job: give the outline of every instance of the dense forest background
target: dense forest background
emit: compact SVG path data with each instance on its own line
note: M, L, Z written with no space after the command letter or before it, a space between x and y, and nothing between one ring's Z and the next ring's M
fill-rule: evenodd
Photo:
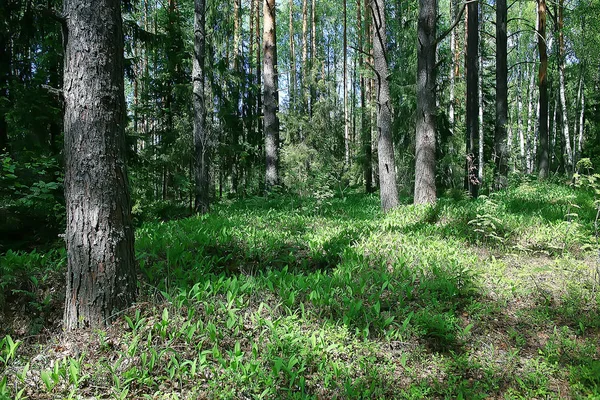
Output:
M276 46L279 98L281 189L301 195L330 196L351 187L364 186L367 192L377 187L376 75L373 69L373 39L370 8L359 1L342 3L306 1L277 2ZM56 237L64 225L61 91L63 56L61 26L52 16L61 3L7 0L1 9L0 146L3 150L1 187L2 205L0 221L4 250ZM124 2L122 7L125 35L128 162L130 172L135 220L188 215L194 207L192 73L194 7L190 0ZM206 4L206 72L205 97L211 200L257 195L264 192L264 141L262 109L262 2L238 0ZM435 72L435 178L439 193L464 189L466 154L472 154L482 193L490 193L496 183L495 145L496 115L496 3L479 3L477 65L478 71L476 148L467 147L467 123L466 56L466 14L458 2L441 2L437 8L436 28L440 35L452 25L456 27L437 44ZM598 166L598 87L600 80L598 52L598 5L593 1L560 2L547 4L547 123L550 176L574 174L579 160L586 157ZM539 173L540 121L538 27L538 3L518 0L508 5L507 36L507 150L510 175ZM413 196L415 173L415 132L417 119L417 29L419 5L416 1L386 1L387 37L386 59L389 64L389 81L398 189L403 196Z

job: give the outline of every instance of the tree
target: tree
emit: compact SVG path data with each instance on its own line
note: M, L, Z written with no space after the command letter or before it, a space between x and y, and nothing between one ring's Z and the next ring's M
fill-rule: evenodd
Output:
M102 326L110 322L118 311L130 306L136 297L136 270L134 258L134 241L127 173L125 162L125 111L123 65L123 39L120 0L64 0L65 25L67 32L64 69L65 193L67 213L66 241L68 266L64 318L64 328L69 329Z
M377 82L377 98L376 102L377 112L378 152L381 206L385 213L398 205L398 195L396 183L396 175L394 153L392 138L391 104L388 79L389 75L386 54L386 25L384 0L372 0L371 9L373 25L373 43L374 65Z
M477 197L481 178L479 176L477 162L479 126L479 115L478 92L479 78L478 71L479 29L479 14L478 9L479 5L477 1L468 2L467 9L467 46L466 59L467 87L466 110L466 125L467 129L466 136L467 145L466 178L466 187L469 191L472 197Z
M537 0L538 16L538 48L540 61L538 75L539 97L539 143L538 166L538 174L541 179L548 177L549 171L549 151L548 128L548 87L547 78L548 60L546 38L546 0Z
M209 188L209 175L208 138L205 114L205 101L204 97L205 81L205 58L206 36L205 27L206 23L205 14L205 0L195 0L194 27L194 48L192 77L193 85L194 131L193 135L194 149L195 209L197 213L204 213L208 212L210 203Z
M494 147L495 155L494 159L496 168L497 179L496 184L500 187L505 186L508 173L507 128L508 116L508 78L507 55L507 4L506 0L497 0L496 5L496 115L495 126Z
M277 60L276 33L276 13L275 0L264 0L263 7L264 24L263 37L263 71L264 77L263 102L265 144L266 162L266 177L265 181L267 191L279 184L279 136L278 103Z
M435 120L436 116L435 71L435 63L437 42L436 33L437 0L419 0L419 7L417 58L417 109L416 132L415 161L415 185L414 204L421 204L435 203L436 199L435 172L436 134Z

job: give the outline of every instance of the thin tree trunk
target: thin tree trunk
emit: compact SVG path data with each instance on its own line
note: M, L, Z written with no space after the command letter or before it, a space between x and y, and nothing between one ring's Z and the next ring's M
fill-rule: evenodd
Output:
M455 128L455 91L456 69L455 65L459 61L454 57L457 47L457 30L453 29L450 35L450 41L451 63L449 71L449 123L452 134L454 134ZM450 0L450 10L451 20L455 20L458 16L458 4L457 0Z
M302 83L301 85L302 95L303 113L308 109L308 103L307 88L309 84L310 80L310 70L308 62L308 0L303 0L302 17Z
M484 126L483 113L484 109L483 98L483 40L480 40L479 44L478 59L478 87L477 91L478 95L478 153L477 161L478 167L478 174L480 182L480 187L484 177L484 167L485 163L484 156ZM480 11L480 22L482 19L481 8Z
M495 160L497 177L496 186L500 188L506 186L508 173L508 161L509 153L507 149L508 96L508 78L507 55L507 4L506 0L496 0L496 108L495 141Z
M265 148L266 160L266 176L265 178L266 190L269 191L279 183L279 131L278 108L278 82L276 36L276 13L275 0L264 0L263 7L264 22L263 35L263 56L264 86L263 93L264 103L263 107L264 119Z
M436 79L435 74L436 46L436 30L437 0L419 0L419 13L417 37L417 107L415 161L415 185L414 204L421 204L435 203L437 199L436 192L435 172L436 150L436 128L435 124L436 112Z
M369 87L366 81L363 70L364 66L364 55L363 57L364 47L363 45L366 32L362 25L362 17L361 13L362 7L361 0L357 0L356 6L357 10L357 25L359 53L359 64L361 72L360 76L361 132L363 155L363 176L365 184L365 190L367 194L373 192L372 171L372 156L371 133L368 121L369 114L367 108L367 100L370 95ZM368 26L369 16L367 13L365 16L365 25ZM369 10L365 7L365 12Z
M559 56L559 64L558 68L559 76L559 90L562 121L562 131L564 138L564 156L566 171L567 174L572 174L573 170L573 160L574 160L570 137L568 117L568 111L566 98L565 79L565 54L564 31L564 0L559 0L558 13L558 24L559 44L558 48Z
M478 155L479 113L478 95L479 77L478 71L479 27L479 11L478 2L470 2L467 6L467 42L466 67L467 77L466 120L467 136L466 187L473 198L477 197L480 184L480 179L477 162Z
M349 126L348 103L348 97L347 78L348 74L347 51L347 0L343 0L343 77L342 81L343 89L344 125L344 134L345 156L345 168L349 170L350 162L350 137Z
M583 71L580 80L580 85L581 95L580 99L581 101L579 120L579 128L577 146L577 152L581 157L585 130L585 123L584 119L585 113L585 84L583 75Z
M0 154L7 150L9 146L7 116L7 106L9 93L8 89L11 73L11 62L10 39L10 33L5 29L0 29L0 100L5 104L0 106Z
M533 159L536 157L534 152L532 156L532 138L535 134L535 124L533 118L533 104L535 96L535 74L532 69L533 68L528 68L530 82L528 88L528 104L527 125L525 143L527 144L525 157L526 159L526 165L527 167L526 172L530 174L533 173L533 169L531 167L533 164Z
M546 0L537 0L538 10L538 47L540 62L538 75L539 97L539 117L538 121L539 127L539 138L538 173L540 178L545 179L549 174L549 158L548 123L548 97L547 76L548 60L546 38Z
M386 26L384 0L371 0L371 7L374 34L373 39L374 65L377 82L377 102L378 157L379 167L380 191L381 204L383 211L387 212L398 205L398 195L396 183L396 177L394 153L392 138L392 131L391 108L388 79L389 75L386 57Z
M193 87L194 129L193 137L194 147L195 211L202 214L209 211L210 200L209 191L209 161L208 134L206 124L205 99L205 52L206 46L205 11L205 0L195 0L194 27L194 49L192 79Z
M126 166L124 77L123 64L123 35L119 0L66 0L64 4L67 32L64 69L65 131L65 194L67 214L66 242L67 250L67 268L66 297L63 326L67 329L105 326L113 320L117 312L130 306L136 299L136 270L134 256L134 240L127 172Z
M311 30L312 28L311 37L311 46L310 75L310 114L312 117L314 110L314 106L316 99L316 90L318 71L317 37L317 10L316 12L317 5L316 0L312 0L311 13Z
M290 64L289 87L290 104L290 108L293 112L295 110L296 96L296 71L295 56L294 33L294 0L289 0L289 36L290 58Z

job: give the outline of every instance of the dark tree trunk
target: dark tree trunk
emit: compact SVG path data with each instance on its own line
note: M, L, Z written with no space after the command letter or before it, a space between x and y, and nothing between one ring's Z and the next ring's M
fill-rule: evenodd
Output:
M363 153L363 176L365 183L365 189L367 194L373 192L372 171L372 158L371 129L368 123L370 114L367 109L367 103L366 99L370 98L369 86L363 72L364 59L363 54L364 50L363 45L365 36L368 29L363 29L362 22L362 5L361 0L357 0L356 6L357 10L357 31L359 36L359 40L358 44L359 48L359 67L361 71L360 80L361 133ZM365 17L365 26L368 26L369 18L368 13ZM368 12L367 8L364 12Z
M209 159L208 138L205 113L205 49L206 45L205 24L205 0L195 0L194 29L194 51L192 76L193 86L194 130L194 134L193 138L194 144L195 168L194 167L195 190L195 210L199 213L205 213L209 211L210 200L209 191Z
M538 77L539 95L539 128L538 173L540 178L546 178L549 174L549 151L548 128L548 87L547 76L548 60L546 40L546 0L538 0L538 46L540 61Z
M265 182L267 191L279 184L279 173L278 169L279 165L279 133L278 106L277 56L276 41L276 13L275 0L264 0L263 7L264 20L263 53L263 76L264 83L263 102L265 144L266 162L266 177Z
M136 270L134 258L134 241L127 173L125 162L125 114L123 60L123 36L119 0L65 0L64 5L68 34L66 44L64 71L65 125L65 193L67 213L66 239L68 264L64 325L66 329L103 326L111 322L116 312L130 306L136 298Z
M8 149L8 129L6 117L6 109L8 102L8 87L9 83L11 66L10 65L11 58L9 44L9 32L2 28L0 31L0 154L1 154ZM1 12L7 12L5 9Z
M467 143L466 147L467 151L466 170L466 187L473 198L477 197L480 183L477 163L478 155L479 118L478 89L479 82L478 65L479 30L479 21L478 2L468 2L467 9L467 42L466 63L467 83L466 110L466 137Z
M377 98L376 102L377 110L378 154L381 204L383 211L387 212L398 205L398 195L396 183L396 177L394 151L392 137L392 118L388 78L389 74L386 56L386 26L384 0L372 0L371 5L373 28L373 40L374 66L377 82Z
M417 106L415 164L415 187L414 204L421 204L435 203L436 199L435 170L436 140L435 135L436 129L435 124L436 102L435 84L436 30L437 0L419 0L419 10L417 52Z
M495 161L497 177L496 184L499 187L503 187L507 184L508 168L507 133L508 109L508 88L507 77L508 73L507 62L507 4L506 0L497 0L496 5L496 110L495 133Z

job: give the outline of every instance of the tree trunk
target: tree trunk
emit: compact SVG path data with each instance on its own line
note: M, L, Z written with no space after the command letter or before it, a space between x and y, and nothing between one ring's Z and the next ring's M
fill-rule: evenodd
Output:
M6 115L7 115L8 97L9 93L8 89L11 72L11 62L10 39L9 32L5 29L1 29L0 32L0 154L9 149L8 148L8 127Z
M437 0L419 0L419 7L417 61L417 106L415 164L415 185L414 204L421 204L433 203L437 200L435 180L436 130L435 122L436 104L435 82L436 32Z
M345 167L348 171L350 164L350 137L349 126L348 103L348 97L347 78L348 74L347 51L347 0L343 0L343 77L342 81L343 89L344 125L344 134L345 156Z
M535 95L535 74L532 68L528 68L529 75L528 96L527 126L526 132L525 143L525 151L526 167L525 172L530 174L533 173L533 168L531 167L534 163L533 161L535 153L532 154L532 138L534 135L535 128L533 120L533 107Z
M496 113L494 142L496 174L497 172L496 186L500 188L505 187L507 183L508 169L507 132L508 110L508 86L507 47L507 4L506 0L497 0L496 5Z
M194 144L195 169L194 173L195 185L195 211L202 214L209 211L210 200L209 191L209 159L208 138L205 113L205 55L206 41L205 18L205 0L195 0L194 27L194 49L192 79L193 83L194 132L193 140Z
M538 75L539 97L539 143L538 166L538 173L541 180L549 176L549 151L548 128L548 97L547 76L548 60L546 38L546 0L537 0L538 12L538 47L540 62Z
M365 190L367 194L373 192L372 171L372 150L370 130L368 119L367 100L370 95L369 87L366 81L363 70L364 66L364 55L363 57L364 48L363 43L366 35L362 23L362 7L361 0L357 0L356 6L357 10L357 25L359 53L359 67L361 71L360 75L361 133L361 137L363 153L363 176L365 184ZM365 16L365 25L368 26L369 16L367 13ZM365 14L368 10L365 7Z
M112 321L117 311L127 308L136 300L136 269L134 257L134 241L127 173L125 162L125 115L123 53L123 35L119 0L65 0L64 5L68 35L66 43L64 68L65 130L65 194L67 214L66 240L68 265L64 319L64 329L105 326Z
M293 14L294 6L294 0L289 0L289 35L290 57L290 67L289 84L290 110L295 111L296 95L296 70L295 57L294 34L294 12Z
M565 55L564 30L564 0L559 0L558 13L558 25L559 43L558 47L559 57L559 64L558 68L559 76L559 91L562 121L562 131L564 138L564 156L566 173L569 175L573 173L573 160L574 160L570 137L568 115L568 110L566 97L565 80Z
M451 133L454 134L455 128L455 83L457 75L457 71L458 59L455 55L458 47L458 37L457 30L453 29L450 35L450 43L451 63L449 71L450 76L449 77L449 122ZM451 20L455 21L458 16L458 9L459 5L457 0L450 0L450 10Z
M316 0L312 0L311 9L311 30L311 46L310 75L310 103L309 112L311 116L313 115L315 102L316 102L316 89L318 72L318 68L317 41L317 10L316 12L317 5Z
M265 182L267 191L279 184L279 173L278 169L279 165L279 133L278 106L278 91L276 33L276 13L275 0L264 0L263 7L264 22L263 39L263 61L264 81L263 102L265 144L266 162L266 175Z
M396 183L396 175L392 131L391 108L388 77L389 75L386 57L386 26L384 0L371 0L371 10L373 18L373 40L374 66L377 82L377 102L378 158L379 165L380 193L382 211L387 212L398 205L398 195Z
M307 88L310 81L310 69L308 63L308 0L303 0L302 17L302 86L302 95L303 113L308 109L308 103Z
M484 168L485 164L484 155L484 126L483 111L484 111L483 96L483 40L480 40L478 54L478 87L477 91L478 95L478 153L477 161L478 169L478 174L480 182L480 187L483 182L484 176ZM483 21L483 15L480 7L480 21Z
M473 198L477 197L480 184L480 180L477 163L478 155L479 113L478 94L479 76L478 72L479 28L479 22L478 1L468 3L467 8L467 47L466 62L467 82L466 113L467 143L466 180L466 187Z

